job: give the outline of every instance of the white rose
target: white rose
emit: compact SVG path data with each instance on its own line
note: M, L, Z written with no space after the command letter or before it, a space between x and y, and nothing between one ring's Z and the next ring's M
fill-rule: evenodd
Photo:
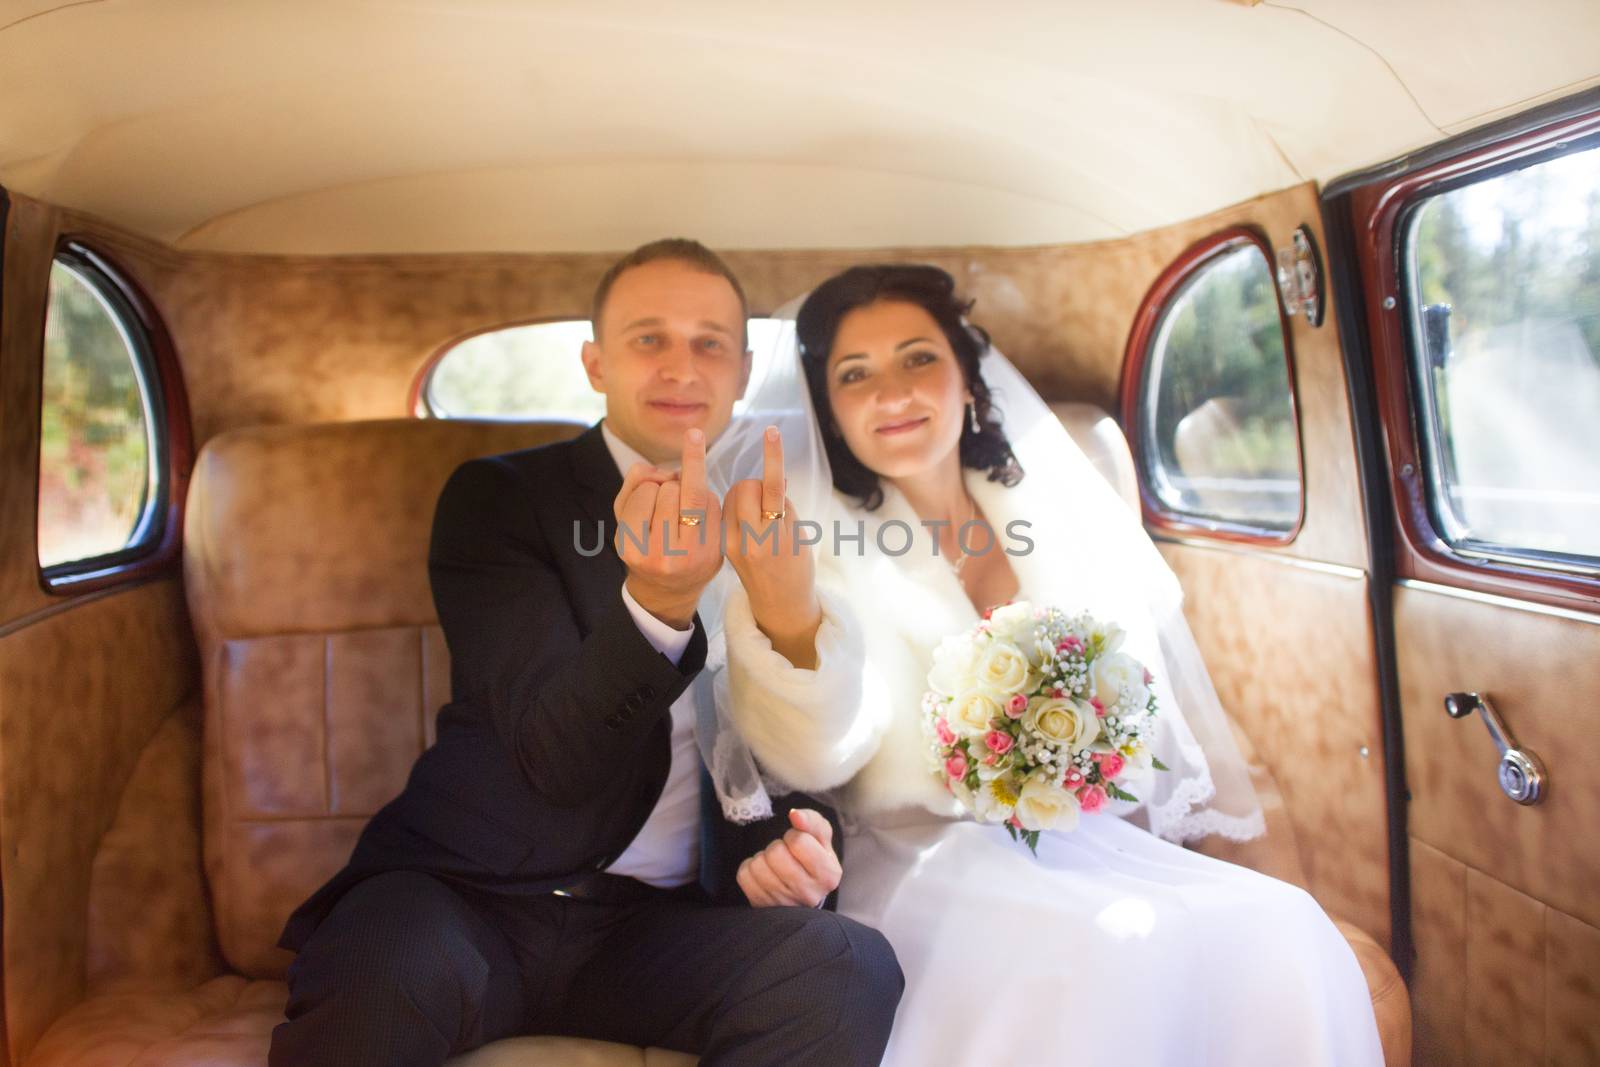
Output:
M986 691L971 689L956 697L947 711L947 721L953 732L959 736L979 736L989 730L991 721L1003 713L1000 705Z
M997 639L991 641L981 652L975 674L977 683L998 693L1006 695L1032 688L1033 674L1029 660L1015 644L1007 640Z
M1043 697L1031 700L1024 719L1024 725L1037 731L1049 740L1075 751L1087 747L1099 734L1100 724L1094 710L1087 702L1070 698Z
M955 696L972 688L974 684L974 672L977 664L978 646L971 636L966 634L944 639L936 649L927 678L929 687L944 696Z
M1051 782L1042 778L1033 778L1023 787L1014 811L1025 830L1072 830L1078 825L1079 807L1074 796Z
M1108 712L1121 700L1125 699L1135 709L1142 709L1149 698L1149 691L1144 681L1144 667L1132 657L1121 653L1098 656L1091 669L1090 677L1094 695Z
M991 634L1019 645L1029 642L1036 624L1034 617L1034 607L1025 601L1004 605L993 610L986 624Z

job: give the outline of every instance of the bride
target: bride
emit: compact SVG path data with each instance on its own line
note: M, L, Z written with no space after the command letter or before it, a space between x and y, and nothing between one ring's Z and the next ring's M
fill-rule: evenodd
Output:
M819 670L862 668L867 730L845 739L832 726L842 718L808 700L815 672L793 669L756 627L737 587L725 603L726 668L714 695L720 734L701 709L709 765L724 809L734 816L765 807L767 788L831 786L846 831L839 911L883 931L894 946L908 981L885 1062L897 1065L1020 1063L1279 1065L1379 1065L1382 1055L1366 983L1347 944L1309 894L1284 882L1181 848L1182 841L1216 832L1240 840L1262 833L1261 812L1184 619L1177 581L1130 511L1098 475L1026 381L964 319L950 275L929 266L856 267L823 283L803 303L790 338L748 399L750 422L783 424L791 509L813 522L818 583L840 591L854 610L863 650L835 654L819 637ZM1036 856L1001 827L966 820L931 764L918 710L934 647L972 626L985 608L1022 598L1116 622L1128 633L1125 649L1153 670L1160 712L1153 750L1164 766L1127 788L1142 800L1115 802L1067 832L1043 833ZM757 767L738 737L764 754Z

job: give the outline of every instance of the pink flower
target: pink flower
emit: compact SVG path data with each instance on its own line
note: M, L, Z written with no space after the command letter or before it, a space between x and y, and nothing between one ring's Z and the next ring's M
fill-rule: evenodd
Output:
M984 757L982 762L987 766L992 766L996 765L997 757L993 752Z
M945 763L945 768L948 776L953 779L962 779L968 771L968 764L966 756L958 752L950 756Z
M1081 653L1084 647L1080 639L1073 635L1069 635L1059 642L1057 647L1058 651L1067 651L1075 653Z
M939 718L936 722L936 733L941 744L947 746L954 744L956 740L956 737L948 725L947 720L943 718Z
M1010 734L1000 730L991 730L985 736L985 744L993 753L1002 755L1011 750L1014 745L1014 739Z
M1016 693L1006 703L1005 708L1007 715L1013 719L1021 717L1025 711L1028 703L1027 697L1020 693Z
M1107 793L1100 786L1086 786L1079 789L1076 794L1083 812L1090 814L1100 811L1105 805L1107 801Z
M1079 784L1083 782L1083 777L1081 773L1075 769L1069 769L1066 773L1063 780L1063 787L1070 791L1077 788Z
M1144 682L1147 686L1153 683L1154 677L1147 667L1143 673Z
M1066 696L1065 690L1059 687L1052 688L1052 696L1059 699Z
M1023 826L1018 816L1014 814L1008 821L1013 827L1019 830L1023 829Z
M1107 713L1102 702L1098 697L1092 697L1089 702L1096 712L1097 717L1104 718Z
M1124 770L1126 760L1119 753L1110 753L1096 754L1096 759L1103 777L1109 780L1114 778Z

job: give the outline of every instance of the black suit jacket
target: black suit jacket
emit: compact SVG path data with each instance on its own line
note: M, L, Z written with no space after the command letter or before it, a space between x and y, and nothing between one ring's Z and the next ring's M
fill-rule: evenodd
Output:
M626 571L614 548L613 502L622 480L597 425L572 441L466 462L452 476L439 497L428 563L437 612L452 656L452 701L439 713L436 743L420 756L401 795L377 813L365 829L346 867L292 914L279 944L297 950L345 890L363 878L387 869L419 870L476 887L514 893L546 893L608 866L630 843L659 799L670 765L670 707L705 663L706 633L697 615L690 644L676 666L647 643L620 597ZM800 793L774 800L774 818L741 827L723 820L702 768L701 886L710 900L746 904L734 878L740 862L785 833L790 806L822 807Z

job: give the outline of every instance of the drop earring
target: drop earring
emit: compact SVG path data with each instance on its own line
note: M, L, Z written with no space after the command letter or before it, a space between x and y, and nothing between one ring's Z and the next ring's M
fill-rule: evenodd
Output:
M969 424L972 432L975 436L981 432L975 402L969 402Z

